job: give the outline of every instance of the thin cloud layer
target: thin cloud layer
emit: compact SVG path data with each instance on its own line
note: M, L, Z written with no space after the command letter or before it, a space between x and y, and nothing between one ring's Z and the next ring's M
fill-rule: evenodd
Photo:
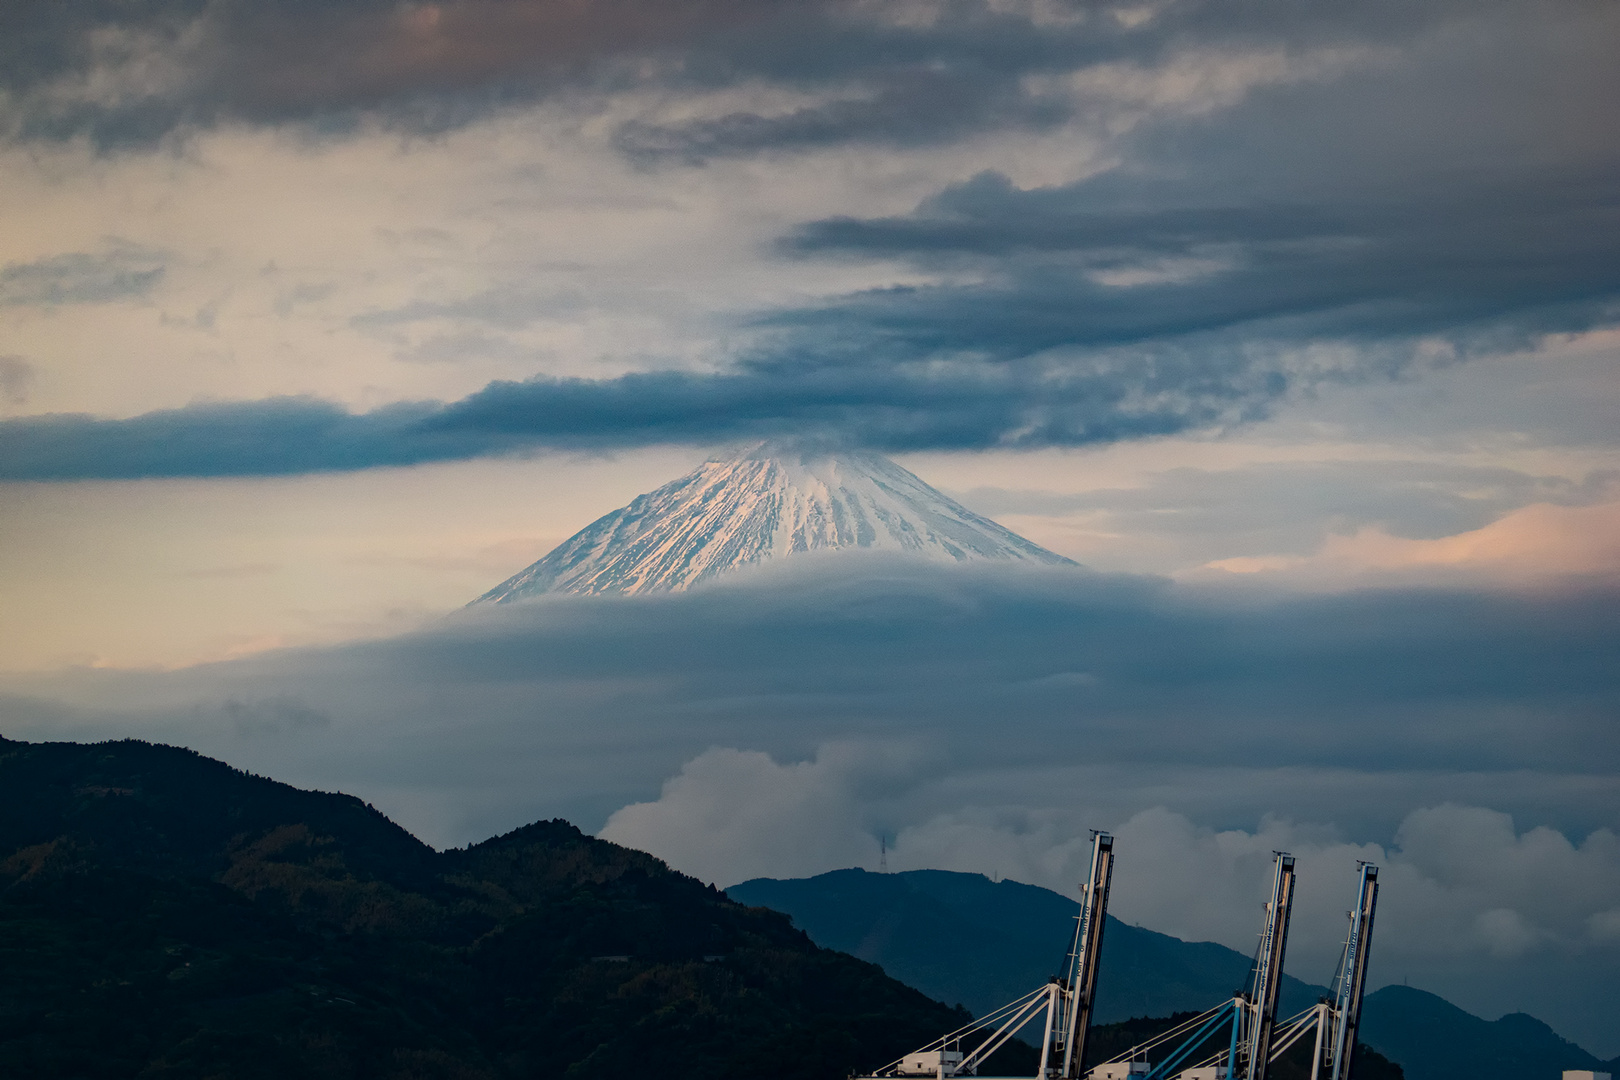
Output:
M165 272L161 253L144 250L137 245L114 242L106 251L98 253L74 252L0 267L0 307L36 306L41 307L115 302L145 296L158 284Z
M1478 529L1430 540L1395 536L1373 525L1347 535L1329 536L1318 551L1302 556L1246 556L1210 561L1201 571L1256 576L1293 585L1384 586L1406 582L1481 579L1503 584L1538 585L1561 582L1567 588L1585 581L1620 581L1620 547L1613 539L1620 534L1620 503L1580 507L1532 504ZM1192 576L1210 576L1196 571Z
M1025 532L1073 545L1072 556L1095 568L1144 570L1180 575L1285 574L1290 585L1355 587L1427 582L1569 585L1582 574L1614 576L1620 569L1612 524L1620 477L1604 468L1571 478L1496 466L1398 459L1350 461L1266 461L1225 469L1177 467L1137 478L1130 484L1069 493L982 487L955 492L960 501Z

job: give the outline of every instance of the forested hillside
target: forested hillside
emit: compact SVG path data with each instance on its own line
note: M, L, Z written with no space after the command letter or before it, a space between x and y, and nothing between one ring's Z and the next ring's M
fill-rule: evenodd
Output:
M178 749L137 742L33 744L0 740L0 1075L23 1077L347 1077L389 1080L624 1077L644 1067L673 1078L839 1077L886 1061L962 1021L962 1015L887 977L876 966L815 946L780 913L746 907L644 854L585 836L565 821L540 822L460 851L436 852L354 797L301 791Z

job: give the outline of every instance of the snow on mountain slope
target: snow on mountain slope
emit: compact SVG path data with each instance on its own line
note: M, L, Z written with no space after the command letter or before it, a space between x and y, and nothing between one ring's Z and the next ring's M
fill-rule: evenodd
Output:
M599 519L527 568L473 602L507 602L548 592L627 593L683 590L732 569L803 552L845 548L888 550L955 562L977 559L1028 561L1043 564L1070 564L1067 560L970 511L881 455L798 450L762 445L729 459L709 461L693 472Z

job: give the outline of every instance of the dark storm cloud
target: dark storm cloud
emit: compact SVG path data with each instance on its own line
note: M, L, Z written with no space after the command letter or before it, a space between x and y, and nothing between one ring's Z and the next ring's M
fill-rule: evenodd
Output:
M1348 14L1261 4L1176 4L1135 26L1098 7L1051 25L963 0L911 21L842 5L752 5L746 19L726 3L568 5L468 0L437 6L281 3L121 7L119 46L142 77L161 81L164 63L138 63L140 42L172 24L174 41L232 56L230 88L197 92L214 108L290 116L497 82L514 70L577 70L576 60L673 49L646 77L693 90L762 81L795 90L836 88L829 104L621 129L620 146L643 160L683 161L856 141L953 140L985 125L1049 123L1069 108L1095 109L1108 127L1108 102L1036 98L1027 75L1116 60L1146 79L1187 50L1370 48L1379 60L1255 89L1234 99L1142 112L1109 146L1118 164L1079 183L1031 188L992 172L945 186L906 215L809 221L782 238L779 257L911 264L914 282L746 316L727 349L743 359L715 373L659 371L597 381L548 379L493 384L459 402L402 405L356 417L321 401L276 401L168 410L118 422L68 415L0 424L0 475L11 479L167 475L251 475L391 465L548 448L606 447L809 434L890 450L1078 445L1256 420L1297 391L1406 374L1425 356L1467 357L1612 323L1620 314L1620 158L1604 103L1620 106L1620 67L1611 63L1620 7L1377 5ZM502 285L462 301L428 297L351 320L371 329L441 317L503 329L587 307L591 298ZM68 256L8 271L14 296L38 302L144 288L161 268L96 267ZM94 5L38 20L57 40L115 18ZM65 46L17 69L28 86L68 70L76 53Z
M432 406L401 405L354 417L336 405L305 399L288 398L241 404L207 404L145 414L128 420L109 421L73 414L18 418L0 423L0 475L10 479L58 480L101 477L269 475L401 465L488 453L495 447L491 439L438 435L422 430L423 418L439 411Z
M1169 433L1252 415L1288 385L1286 377L1231 353L1214 366L1205 358L1142 363L1113 359L1053 369L1014 366L995 371L969 364L953 372L902 366L865 370L852 364L756 364L728 374L653 372L597 381L546 379L495 383L455 403L406 403L355 416L332 403L300 398L189 406L115 421L74 414L0 420L0 480L272 475L396 466L554 448L585 449L800 435L891 450L1092 443Z
M463 124L501 106L552 93L588 94L636 86L707 89L760 80L805 89L868 90L850 102L785 118L738 114L709 126L630 124L621 135L626 149L642 157L698 158L762 148L871 138L909 143L937 141L995 124L1043 122L1053 114L1017 85L1021 73L1061 69L1121 50L1121 25L1099 6L1080 30L1040 28L1028 15L996 13L980 2L958 2L904 25L883 11L843 3L718 0L606 0L583 5L540 0L448 0L436 3L191 0L58 4L35 0L10 6L0 22L0 71L13 95L11 127L21 137L59 138L84 133L109 144L150 141L177 127L233 119L265 123L310 120L341 126L370 111L407 127L434 129Z
M1028 76L1068 73L1092 64L1124 59L1159 59L1178 32L1162 22L1129 28L1116 15L1118 4L1057 4L1051 9L1062 17L1044 20L1032 14L1037 7L956 0L924 11L845 4L806 5L777 20L695 41L674 78L677 84L696 89L755 82L820 93L826 98L814 105L772 112L736 111L723 116L665 123L631 120L621 126L614 142L631 158L647 165L665 161L698 164L713 159L845 144L908 147L947 143L985 131L1039 130L1075 116L1075 105L1061 93L1031 86Z
M514 607L473 609L437 628L393 640L293 651L168 673L92 672L10 678L3 716L7 735L108 733L136 723L145 735L185 742L251 766L332 783L453 788L464 781L489 797L538 812L603 813L651 794L679 765L711 746L753 747L793 760L839 738L920 746L943 777L1081 766L1136 777L1203 774L1203 780L1145 797L1256 815L1274 807L1275 793L1234 786L1233 777L1271 769L1329 777L1335 805L1295 811L1392 827L1410 808L1446 800L1535 798L1538 815L1582 832L1611 822L1591 791L1620 766L1611 708L1620 684L1620 607L1612 593L1530 597L1415 590L1304 598L1203 594L1157 581L1088 573L939 567L857 555L800 561L685 594L633 598L553 597ZM296 690L299 716L330 717L296 739L242 744L229 702L279 701ZM1400 799L1369 805L1358 791L1399 789ZM51 700L75 700L85 711L67 717Z
M1620 743L1607 732L1606 704L1620 687L1620 620L1610 596L1512 597L1437 591L1240 599L1172 587L1162 581L1070 571L1031 574L1023 568L975 567L952 572L890 559L834 556L759 573L734 585L663 597L595 603L568 598L496 615L479 608L445 631L354 650L355 661L406 665L444 686L510 679L613 686L613 709L655 717L681 712L756 726L760 703L789 728L803 719L840 726L856 715L892 725L1002 742L1006 732L974 732L979 716L1008 716L1011 701L1030 732L1081 720L1107 732L1095 746L1099 753L1146 759L1400 767L1610 769L1620 764ZM1043 753L1041 738L1019 738L995 752L1015 756ZM620 680L650 680L643 704ZM1220 740L1166 738L1168 732L1221 733ZM1500 728L1500 739L1472 741L1481 723Z
M720 373L653 371L604 380L550 379L495 383L458 402L404 404L357 416L325 402L298 400L195 406L120 420L48 415L0 422L0 478L17 479L295 473L417 463L543 449L697 443L801 433L888 450L1069 446L1167 434L1261 418L1291 393L1330 383L1390 378L1411 370L1424 343L1458 355L1527 345L1544 333L1582 331L1614 321L1620 301L1620 188L1588 182L1531 190L1316 206L1193 205L1142 210L1119 207L1120 181L1114 176L1057 189L1022 190L994 174L943 191L906 217L808 224L789 241L801 255L906 258L968 280L864 291L810 307L758 315L745 359ZM128 260L71 256L5 271L13 295L60 301L109 298L143 288L162 269L134 270ZM503 289L454 304L428 301L358 318L380 326L450 315L503 328L585 299ZM1167 204L1191 191L1171 184L1157 192Z
M0 421L0 480L51 480L164 476L248 476L359 469L559 449L593 449L799 436L890 451L1075 446L1170 434L1256 420L1296 389L1398 374L1410 364L1410 351L1401 341L1364 343L1346 360L1321 365L1264 340L1245 342L1213 333L1109 347L1105 341L1065 342L1078 331L1060 290L1038 281L1022 296L957 291L954 305L925 289L850 298L840 308L782 314L755 356L722 373L655 371L602 380L540 378L492 384L460 401L404 403L357 415L329 402L298 398L189 406L116 421L81 415L45 415Z
M1075 184L1025 188L992 171L946 187L907 214L880 218L845 216L804 224L783 240L783 251L803 257L911 263L944 283L868 292L777 317L810 337L832 335L892 354L935 352L1014 358L1055 350L1183 341L1199 351L1230 339L1248 347L1305 342L1393 346L1363 359L1364 374L1377 374L1416 338L1431 336L1460 351L1521 346L1548 332L1576 332L1612 322L1620 311L1620 148L1609 135L1607 117L1620 103L1620 71L1610 60L1620 29L1617 10L1570 7L1539 20L1507 7L1468 34L1414 33L1392 54L1325 76L1261 85L1217 109L1166 112L1109 141L1118 164ZM1190 41L1298 42L1325 28L1282 21L1271 39L1236 14L1225 32L1212 19L1198 23ZM1385 39L1343 21L1335 29L1370 46Z
M930 348L1018 355L1067 346L1104 346L1240 329L1248 339L1385 341L1437 333L1464 345L1477 334L1498 345L1555 330L1577 331L1611 320L1620 309L1620 196L1612 183L1589 180L1506 191L1432 191L1378 203L1199 205L1209 193L1191 185L1128 184L1132 201L1152 199L1166 205L1145 210L1119 205L1127 182L1113 175L1059 189L1021 190L993 173L942 192L907 217L876 220L838 219L808 224L787 242L797 252L911 259L922 266L977 269L981 282L869 294L782 317L803 326L869 327L872 333Z
M57 255L26 263L12 263L0 268L0 306L38 305L43 306L112 302L146 295L158 282L165 272L161 254L127 244L114 244L108 251L97 254L79 252Z
M951 140L971 131L1046 124L1074 108L1028 87L1024 77L1115 60L1150 63L1191 41L1242 46L1261 41L1299 47L1408 37L1471 8L1466 5L1371 3L1349 13L1318 14L1275 2L1175 4L1147 17L1133 4L1001 4L956 0L924 8L817 0L601 0L586 4L538 0L444 0L438 3L399 3L394 0L21 0L0 11L0 84L11 93L6 126L22 138L62 138L86 133L105 144L150 142L177 128L228 120L268 123L314 120L320 128L341 129L368 112L413 129L440 129L466 123L498 107L548 94L585 95L629 87L695 90L759 83L832 95L835 103L781 114L739 112L719 120L672 124L634 120L621 131L621 143L633 156L691 161L768 149L862 141L904 145Z
M719 117L665 125L632 120L620 126L613 142L630 159L649 166L669 159L695 166L716 158L748 156L766 151L788 151L860 143L910 147L948 142L989 129L1045 129L1056 125L1073 115L1070 106L1058 96L1033 93L1020 84L1020 71L994 71L970 63L946 68L935 66L888 72L877 79L878 87L870 92L778 114L738 112Z
M735 0L606 0L585 4L532 0L448 0L444 3L401 4L390 0L136 0L132 2L27 0L6 6L0 18L0 70L12 98L7 118L14 137L63 138L86 133L103 144L148 143L179 127L236 119L267 124L311 119L341 128L367 111L379 111L408 126L432 129L462 124L505 102L591 76L597 64L617 56L677 49L694 35L718 26L746 25L779 5Z

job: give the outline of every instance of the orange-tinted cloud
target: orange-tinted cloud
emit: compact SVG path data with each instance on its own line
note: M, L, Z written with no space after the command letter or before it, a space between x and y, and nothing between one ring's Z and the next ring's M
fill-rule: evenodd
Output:
M1521 508L1479 529L1435 539L1411 539L1394 536L1377 527L1366 527L1351 535L1331 536L1317 553L1307 556L1240 557L1210 562L1199 570L1249 575L1277 575L1293 583L1336 584L1368 584L1368 578L1405 582L1420 577L1430 581L1452 577L1520 586L1553 584L1574 578L1620 579L1620 502L1570 508L1540 503Z

